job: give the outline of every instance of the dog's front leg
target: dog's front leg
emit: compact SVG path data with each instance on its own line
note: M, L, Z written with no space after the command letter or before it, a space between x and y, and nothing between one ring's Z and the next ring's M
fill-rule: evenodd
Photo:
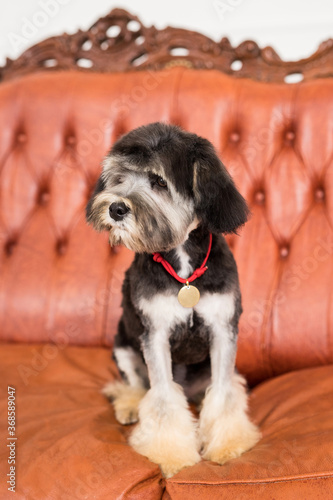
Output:
M211 309L213 303L213 312L207 320L211 322L211 344L210 349L212 380L211 386L207 390L200 416L200 435L203 458L223 464L231 458L235 458L254 446L260 438L260 434L257 428L249 419L247 413L247 402L246 383L244 378L235 372L235 365L237 329L234 322L236 311L232 294L219 297L211 298L207 297L207 303L203 298L201 305L203 311Z
M143 342L143 351L149 374L150 389L139 404L139 421L130 438L130 443L136 451L147 457L153 462L159 464L165 477L170 477L184 467L197 463L201 459L198 450L198 441L195 422L189 409L185 396L181 387L172 380L172 368L168 328L160 325L167 324L167 320L163 317L158 330L153 325L145 335Z

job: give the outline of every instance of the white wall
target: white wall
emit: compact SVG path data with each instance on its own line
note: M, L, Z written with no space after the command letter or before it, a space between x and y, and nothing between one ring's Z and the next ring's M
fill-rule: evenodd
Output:
M115 7L122 7L138 15L145 25L161 28L171 25L199 31L217 41L224 36L228 36L232 44L236 45L247 39L254 39L261 47L272 45L281 57L288 60L306 57L312 54L317 48L320 42L333 36L333 0L158 0L5 0L1 1L6 4L2 8L2 14L0 18L0 65L4 64L6 55L15 59L23 50L47 37L60 34L64 32L73 33L79 28L86 29L97 19Z

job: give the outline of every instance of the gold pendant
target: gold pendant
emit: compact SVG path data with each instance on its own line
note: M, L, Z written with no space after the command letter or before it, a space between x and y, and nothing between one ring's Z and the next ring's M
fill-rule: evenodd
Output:
M199 291L195 286L189 285L189 284L188 280L185 285L181 288L178 294L178 300L179 302L183 307L190 308L194 307L199 301L200 297L200 293Z

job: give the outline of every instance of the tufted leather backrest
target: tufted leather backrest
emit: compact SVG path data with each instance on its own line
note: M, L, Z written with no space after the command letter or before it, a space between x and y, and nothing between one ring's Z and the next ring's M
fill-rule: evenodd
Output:
M0 337L4 341L55 342L59 344L108 345L112 342L120 312L120 293L123 274L133 255L126 249L109 250L106 234L97 234L85 224L84 208L100 171L100 161L113 142L123 133L137 126L154 121L173 122L212 141L251 207L252 217L239 236L229 238L239 269L244 308L240 328L238 367L253 382L297 368L333 362L333 146L333 81L329 79L294 85L268 84L232 78L215 71L202 71L176 68L158 73L140 72L121 74L85 74L77 72L41 73L0 84Z

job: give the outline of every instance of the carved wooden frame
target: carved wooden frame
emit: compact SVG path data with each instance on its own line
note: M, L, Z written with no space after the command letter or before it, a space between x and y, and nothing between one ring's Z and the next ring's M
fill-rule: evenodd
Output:
M86 31L80 31L71 35L66 34L49 38L29 48L15 60L7 59L6 64L0 68L0 82L38 71L72 70L106 72L118 72L148 70L159 70L178 65L198 69L215 69L239 78L251 78L259 81L272 82L288 82L288 78L294 74L300 80L333 77L333 38L321 43L317 51L308 58L297 61L282 61L272 47L261 48L253 41L246 41L233 48L227 38L222 38L220 42L215 42L206 36L193 31L169 27L162 30L144 26L137 17L121 9L114 9L107 15L96 22Z

